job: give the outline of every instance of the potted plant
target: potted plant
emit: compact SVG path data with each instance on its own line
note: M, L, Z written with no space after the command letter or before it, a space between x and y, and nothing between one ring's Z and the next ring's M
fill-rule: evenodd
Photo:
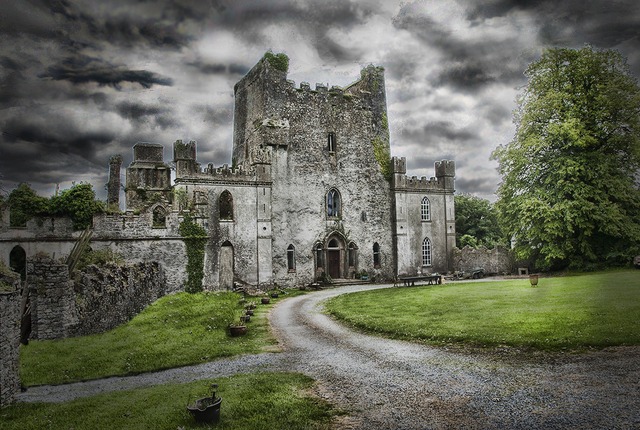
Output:
M217 384L212 384L211 389L212 393L210 397L206 397L196 400L194 404L187 406L187 409L198 423L218 423L220 416L220 409L222 398L216 395Z
M247 327L245 323L245 320L241 317L238 323L231 323L229 326L229 332L232 337L237 337L245 335L247 332Z
M531 274L529 277L531 286L534 287L538 285L538 283L539 275L535 274Z
M270 302L270 298L267 296L265 296L261 298L261 303L264 304L269 304Z

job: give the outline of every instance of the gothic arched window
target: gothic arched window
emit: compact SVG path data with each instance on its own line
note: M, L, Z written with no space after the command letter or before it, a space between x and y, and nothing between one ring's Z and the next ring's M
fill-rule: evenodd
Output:
M287 249L287 263L289 272L294 272L295 270L295 247L291 244L290 244Z
M422 199L421 204L421 220L424 221L429 221L431 220L430 211L430 202L429 200L426 196Z
M233 212L233 198L231 194L228 190L224 190L221 194L219 198L219 212L221 220L233 220L234 217Z
M339 192L335 189L331 189L327 194L326 202L327 208L327 216L334 218L341 216L341 198Z
M425 266L431 266L432 264L432 251L431 242L429 238L428 237L423 240L422 247L422 265Z
M323 266L323 247L321 243L317 243L315 247L316 264L316 268L322 268Z
M165 209L161 206L157 206L153 211L153 214L152 227L157 228L165 228L166 226L166 213Z

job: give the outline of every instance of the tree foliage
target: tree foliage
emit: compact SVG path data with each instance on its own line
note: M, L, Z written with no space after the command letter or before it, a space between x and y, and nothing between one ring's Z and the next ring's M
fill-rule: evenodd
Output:
M21 183L8 195L7 202L10 207L10 227L25 227L28 220L36 216L46 215L48 211L48 199L39 195L26 183Z
M492 204L487 200L475 196L467 195L455 195L456 222L456 242L458 247L461 248L467 245L473 247L483 246L490 248L500 245L506 245L508 242L503 233L498 222L497 212Z
M498 161L503 180L499 188L497 205L503 225L516 240L516 255L521 258L534 258L540 269L555 269L567 267L584 268L597 265L626 262L630 256L640 251L640 193L636 182L640 161L640 89L621 55L613 50L579 49L550 49L527 68L528 85L519 98L515 114L516 132L514 139L508 144L497 148L493 155Z
M60 195L49 198L39 196L27 183L21 183L10 193L7 202L10 206L10 226L15 227L24 227L29 219L34 217L55 216L67 216L72 219L74 229L83 229L92 224L93 215L104 211L104 203L95 199L95 193L91 185L86 183L74 184L70 189L62 191Z
M71 218L73 222L73 227L77 230L86 228L92 224L94 214L101 213L105 211L105 206L103 202L96 200L94 191L90 183L81 183L75 184L68 190L64 190L57 196L51 197L49 205L49 214L57 216L67 216Z

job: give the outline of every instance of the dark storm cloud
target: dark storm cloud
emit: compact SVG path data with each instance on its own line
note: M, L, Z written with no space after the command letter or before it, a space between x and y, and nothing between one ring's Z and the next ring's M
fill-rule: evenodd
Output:
M401 133L403 140L420 144L446 141L449 142L454 142L460 147L473 143L477 137L475 133L467 129L455 127L456 125L447 121L435 121L430 122L423 126L414 128L408 127L403 129Z
M123 118L128 119L139 124L144 124L149 123L157 125L164 130L165 129L178 126L180 122L172 118L171 112L166 106L150 105L146 105L141 103L127 101L116 104L116 112Z
M473 177L457 175L455 183L456 191L463 193L468 193L490 195L494 193L497 186L493 176L485 175L478 177Z
M236 75L243 76L250 70L249 66L234 63L230 64L215 63L215 64L210 63L206 63L201 60L196 61L188 62L187 65L196 69L201 73L205 74L220 75Z
M102 86L111 86L119 90L123 82L136 83L140 85L144 88L150 88L154 85L171 86L173 83L172 79L161 76L153 72L145 70L128 70L123 66L113 65L96 58L84 56L66 57L60 64L58 64L47 68L46 72L39 75L39 77L57 80L65 80L75 84L82 84L92 82Z
M460 89L473 90L483 87L488 84L496 81L496 79L489 75L482 65L476 64L461 64L446 68L440 74L435 83L438 84L451 85Z

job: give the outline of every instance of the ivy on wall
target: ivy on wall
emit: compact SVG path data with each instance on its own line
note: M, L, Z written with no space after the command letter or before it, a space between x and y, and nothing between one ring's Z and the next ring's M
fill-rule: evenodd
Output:
M379 164L383 175L387 181L391 181L393 174L389 148L384 139L377 135L372 141L373 148L375 157Z
M187 281L185 287L185 291L191 293L196 293L203 290L202 281L204 274L204 261L205 247L207 240L207 235L205 229L194 222L190 215L185 216L179 227L179 233L184 238L187 254Z
M276 69L286 73L288 72L289 62L289 58L286 54L282 53L275 54L270 51L265 53L263 58L267 60L270 64L270 65Z

